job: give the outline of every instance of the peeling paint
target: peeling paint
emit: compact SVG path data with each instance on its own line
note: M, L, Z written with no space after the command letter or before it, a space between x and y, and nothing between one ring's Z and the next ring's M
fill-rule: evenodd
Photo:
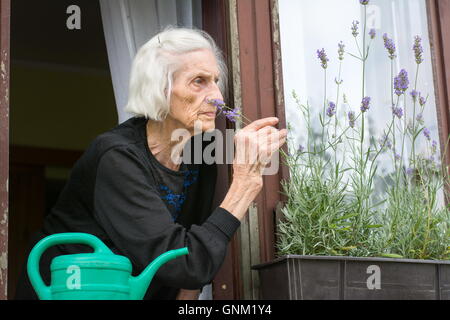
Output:
M7 264L8 266L7 260L7 256L6 252L3 252L0 257L0 287L2 287L4 288L4 292L3 294L6 299L7 296L7 287L8 289L7 280Z
M238 109L242 109L241 75L240 66L240 56L239 37L239 33L237 13L237 0L230 0L229 5L229 19L231 38L231 60L232 68L233 88L234 106L238 108ZM236 129L241 128L242 124L241 122L236 122Z
M0 70L2 79L4 80L6 77L6 67L4 62L2 59L0 66Z
M6 274L8 262L7 264L7 256L6 252L3 252L0 257L0 284L4 285L3 284L3 273L5 273ZM5 280L6 282L6 279Z
M8 138L9 114L10 90L9 91L10 68L10 0L6 1L1 1L0 6L1 17L0 36L1 40L0 47L1 52L0 59L0 120L1 141L0 141L2 152L6 147L6 154L2 153L0 157L0 231L1 234L0 239L0 300L7 299L8 263L8 172ZM6 189L5 187L6 180Z
M0 257L0 270L6 270L7 266L7 256L5 252L4 251Z
M6 207L4 212L3 215L2 220L0 220L0 225L3 225L7 223L8 219L8 208Z
M272 8L272 34L274 63L273 68L275 77L276 98L277 104L279 111L284 110L284 93L282 75L282 64L281 45L280 34L279 17L279 13L278 0L274 0Z

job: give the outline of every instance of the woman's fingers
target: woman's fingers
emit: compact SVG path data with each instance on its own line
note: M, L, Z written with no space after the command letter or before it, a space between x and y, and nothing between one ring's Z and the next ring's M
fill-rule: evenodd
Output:
M279 130L272 126L279 122L277 118L267 118L263 119L257 120L238 132L235 137L236 150L235 161L236 164L249 164L249 170L253 170L258 167L264 166L271 161L272 155L285 143L287 135L287 130L285 129Z
M257 131L267 126L272 126L276 125L279 121L279 119L275 117L269 117L267 118L259 119L254 121L242 129L242 130L249 131Z
M274 153L286 142L287 136L281 132L279 132L268 135L264 141L264 139L260 141L259 145L260 149L259 157L261 162L265 164L269 162L270 162L271 159Z
M265 126L257 131L258 136L262 135L266 135L275 133L279 131L279 130L272 126Z

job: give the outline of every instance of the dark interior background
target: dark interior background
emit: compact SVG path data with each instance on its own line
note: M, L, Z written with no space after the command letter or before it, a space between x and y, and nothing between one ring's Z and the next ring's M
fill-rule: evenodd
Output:
M30 236L40 228L44 217L54 204L70 173L70 169L90 142L99 134L115 126L118 120L99 5L97 0L41 0L37 1L15 0L11 2L11 33L10 98L10 133L9 226L8 296L13 298L18 275L23 266ZM71 14L66 13L67 8L74 4L81 8L81 30L69 30L65 24Z

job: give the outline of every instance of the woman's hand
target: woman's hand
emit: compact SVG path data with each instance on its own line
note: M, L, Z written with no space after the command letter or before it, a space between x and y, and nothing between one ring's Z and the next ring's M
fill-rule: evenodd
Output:
M261 180L264 169L270 161L273 154L286 142L287 133L286 129L279 130L274 127L279 121L277 117L270 117L257 120L251 123L242 129L238 131L234 138L235 146L235 157L233 163L233 179L240 179Z
M228 211L238 219L242 220L249 206L261 190L263 184L262 175L265 167L270 161L274 152L278 150L286 141L287 129L278 130L274 127L278 122L278 118L271 117L254 121L237 133L234 138L236 151L233 163L233 179L229 190L220 206Z

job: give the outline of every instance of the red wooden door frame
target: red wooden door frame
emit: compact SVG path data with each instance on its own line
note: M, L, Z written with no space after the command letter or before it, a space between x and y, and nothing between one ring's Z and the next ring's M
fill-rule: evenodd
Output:
M438 125L441 144L442 156L445 162L449 167L449 175L450 173L450 145L446 146L450 133L450 0L428 0L427 5L429 21L429 27L430 41L433 59L433 70L435 78L435 85ZM450 199L446 199L449 204ZM448 187L450 193L450 184Z
M280 120L279 127L283 129L286 125L284 113L284 105L282 79L281 56L279 42L272 39L278 39L278 19L276 0L237 0L236 11L239 39L241 87L243 111L248 119L255 120L262 117L277 116ZM262 263L274 257L274 211L278 201L283 200L279 193L280 187L280 179L286 179L288 172L282 165L279 174L264 177L264 188L255 201L258 209L261 250L260 254ZM213 282L213 298L217 300L228 299L241 299L243 295L242 279L240 273L240 248L238 238L234 236L229 246L228 252L222 267ZM224 0L203 0L203 29L210 33L224 53L230 67L230 27L228 23L229 3ZM218 180L220 184L216 190L216 198L223 199L229 187L231 170L229 166L223 165L219 170ZM222 131L230 124L218 121L215 126ZM228 94L232 96L232 87ZM228 101L234 101L231 96Z
M210 34L224 54L225 60L228 66L231 66L230 55L230 39L228 21L228 2L225 0L202 0L202 12L203 30ZM239 264L239 243L236 234L232 239L228 247L227 255L221 268L213 281L213 299L218 300L225 300L238 299L241 286L240 283ZM218 206L224 198L229 188L231 180L231 165L223 164L218 166L218 174L215 195L214 206ZM220 130L225 136L225 130L233 126L223 117L216 119L216 128ZM229 90L225 94L232 102L232 81L229 81Z
M254 120L261 118L275 116L279 118L278 128L286 128L286 122L284 108L281 57L280 55L277 4L276 0L237 0L237 14L240 52L242 105L247 118ZM280 160L280 168L277 174L264 176L264 185L263 189L255 201L258 210L260 247L260 262L265 262L273 259L275 254L274 249L274 213L277 203L283 200L280 193L281 186L280 181L287 177L288 172Z
M254 120L264 117L277 116L280 120L279 127L283 129L286 125L284 113L281 61L279 42L273 40L278 32L277 8L275 0L238 0L236 9L238 29L241 72L241 86L243 110L247 118ZM269 260L274 257L274 211L278 201L283 200L279 194L280 186L280 179L287 177L287 169L282 165L279 174L264 177L264 188L255 201L258 209L261 250L260 256L262 262ZM240 248L237 235L235 235L229 245L228 252L222 267L213 281L213 298L217 300L241 299L243 295L242 281L240 273ZM230 47L229 4L226 0L203 0L203 29L213 37L224 53L230 67ZM216 199L223 199L226 194L231 179L230 175L231 169L229 165L219 166L218 184L216 190ZM230 125L224 121L218 120L215 126L223 132ZM232 82L230 80L229 101L233 101L232 96Z
M10 48L10 0L0 0L0 92L0 300L7 300L7 284L8 230L8 187L9 165L9 82Z

